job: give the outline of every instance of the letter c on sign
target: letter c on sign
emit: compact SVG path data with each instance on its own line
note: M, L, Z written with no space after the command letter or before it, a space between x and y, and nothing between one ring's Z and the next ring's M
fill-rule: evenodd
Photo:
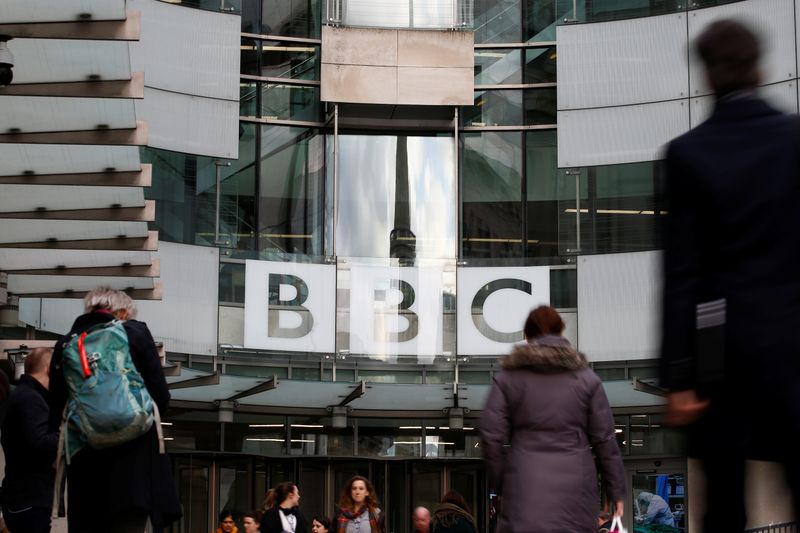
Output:
M532 293L532 287L531 283L523 280L506 278L493 281L485 285L478 291L473 299L471 307L471 315L474 323L479 332L487 338L494 341L504 343L512 343L520 341L524 338L524 334L523 330L511 332L501 332L496 330L489 326L484 317L484 305L489 296L495 292L506 289L512 289L521 291L531 295Z
M307 284L299 277L288 274L269 274L268 301L268 337L295 338L300 338L311 332L314 324L313 317L309 309L301 305L307 300L309 293ZM292 328L284 328L279 326L279 317L281 312L293 312L300 316L301 322L299 326ZM296 291L295 297L290 300L280 300L280 288L283 284L295 287Z

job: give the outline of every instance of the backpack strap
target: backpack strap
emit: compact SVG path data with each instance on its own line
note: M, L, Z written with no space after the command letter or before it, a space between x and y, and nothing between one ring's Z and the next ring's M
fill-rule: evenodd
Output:
M63 496L62 491L64 477L67 459L66 445L67 421L67 406L65 406L60 431L58 443L56 459L54 464L56 471L53 502L51 512L51 519L57 519L58 517L61 501Z

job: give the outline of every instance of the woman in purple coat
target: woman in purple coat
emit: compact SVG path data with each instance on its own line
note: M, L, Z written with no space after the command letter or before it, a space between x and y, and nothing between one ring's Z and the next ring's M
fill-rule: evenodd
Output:
M624 468L615 435L612 413L600 379L588 366L586 359L563 337L564 323L556 311L547 305L531 311L525 326L526 343L515 347L511 354L501 360L502 371L496 374L480 423L482 444L491 486L502 498L502 510L496 533L531 533L561 531L573 533L595 533L600 501L594 451L600 467L605 495L614 506L615 515L622 515L625 495Z

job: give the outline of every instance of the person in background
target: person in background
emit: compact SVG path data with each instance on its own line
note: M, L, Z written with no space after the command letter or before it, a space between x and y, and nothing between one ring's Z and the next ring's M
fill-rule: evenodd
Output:
M336 533L385 533L385 516L379 507L376 494L373 486L365 477L357 475L351 478L343 488L339 502L336 516L334 522L336 526Z
M597 529L598 481L595 456L600 467L605 492L615 507L614 514L622 516L626 489L624 469L616 438L612 413L600 379L589 367L586 358L562 336L565 326L560 316L551 306L540 306L529 314L524 329L527 342L514 347L511 353L500 361L502 370L495 374L479 426L490 485L502 498L502 509L497 526L497 532L549 533L556 531L575 533L595 533Z
M666 423L689 427L688 455L702 460L705 479L705 533L742 533L747 522L745 495L745 463L749 458L783 463L792 493L795 515L800 517L800 455L796 452L800 425L800 358L796 355L800 340L800 233L784 214L795 212L800 202L799 118L776 110L759 96L758 87L764 81L759 63L761 46L757 35L742 22L723 18L708 25L693 43L705 67L705 77L716 98L712 115L704 122L669 143L665 156L666 196L661 366L661 386L668 390Z
M236 526L234 517L231 511L225 509L219 513L219 526L216 530L216 533L238 533L238 529Z
M430 533L477 533L477 527L469 506L461 494L454 490L450 490L443 497L440 504L434 511L431 521Z
M59 432L49 426L49 371L52 349L46 348L35 348L24 358L24 372L10 397L7 414L0 433L0 439L5 456L5 476L2 487L2 503L3 515L11 533L48 533L51 528L51 511L55 478L54 464L58 445Z
M298 508L300 500L300 492L298 487L292 482L282 482L274 488L275 499L276 505L265 512L262 518L260 527L261 533L308 533L308 525L303 515Z
M412 516L413 524L413 533L430 533L431 513L425 506L418 506L414 511Z
M333 533L331 530L332 523L330 519L325 516L318 515L313 517L311 529L312 533Z
M127 528L144 531L146 527L161 531L182 515L168 455L159 453L158 427L154 424L147 433L125 443L105 449L84 448L76 453L67 466L67 520L70 533L105 533ZM136 308L132 299L124 292L101 286L89 292L84 299L85 314L77 317L69 333L56 342L50 367L50 424L52 428L59 428L69 392L63 369L63 347L72 337L100 324L121 319L128 339L131 360L141 376L152 399L162 414L167 412L170 395L155 343L146 324L135 320Z
M260 531L259 525L263 514L258 511L253 511L244 514L242 522L243 524L244 533L259 533Z
M654 524L675 527L673 515L667 503L662 497L646 491L641 491L637 497L639 508L641 515L636 517L636 522L643 524Z

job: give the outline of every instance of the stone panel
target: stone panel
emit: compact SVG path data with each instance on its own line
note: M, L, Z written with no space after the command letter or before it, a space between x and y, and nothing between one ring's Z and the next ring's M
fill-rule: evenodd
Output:
M397 104L397 67L323 64L321 71L321 100L326 101L331 101L347 103Z
M365 65L382 66L397 66L397 30L375 29L349 28L322 26L322 47L321 56L323 64Z
M412 105L470 105L474 104L473 89L473 68L398 67L397 103Z
M473 68L474 60L473 50L474 46L474 38L471 32L402 30L398 31L397 49L397 66L428 67L451 67Z

